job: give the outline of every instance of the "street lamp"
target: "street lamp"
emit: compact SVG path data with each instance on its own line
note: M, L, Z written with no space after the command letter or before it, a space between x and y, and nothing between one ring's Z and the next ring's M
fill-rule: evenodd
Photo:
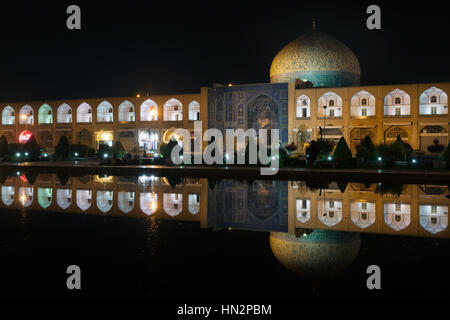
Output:
M324 125L322 131L322 138L324 141L324 136L325 122L326 118L325 120L326 115L326 111L327 107L325 104L323 107L323 113Z

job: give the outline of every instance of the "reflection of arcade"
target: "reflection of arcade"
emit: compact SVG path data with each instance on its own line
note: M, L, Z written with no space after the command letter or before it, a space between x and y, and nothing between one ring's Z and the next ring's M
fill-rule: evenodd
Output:
M65 211L73 213L94 214L104 214L116 216L138 217L153 216L160 219L173 219L185 221L196 221L205 225L207 189L207 182L202 179L181 179L162 178L151 176L129 177L112 177L86 176L77 178L67 177L59 177L47 174L32 174L28 173L20 176L6 178L1 185L1 206L11 208L25 208L34 210L57 211Z

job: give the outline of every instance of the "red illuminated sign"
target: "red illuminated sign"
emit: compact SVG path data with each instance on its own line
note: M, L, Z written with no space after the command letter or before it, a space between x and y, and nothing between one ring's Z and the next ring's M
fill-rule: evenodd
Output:
M20 132L19 138L19 142L21 143L25 143L31 138L32 134L30 131L26 130L21 133Z

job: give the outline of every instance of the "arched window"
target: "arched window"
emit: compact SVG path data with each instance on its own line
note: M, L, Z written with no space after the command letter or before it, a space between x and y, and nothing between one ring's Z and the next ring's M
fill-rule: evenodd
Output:
M322 95L318 100L318 113L319 117L331 117L338 118L342 117L342 99L340 96L333 92L329 91ZM328 108L323 108L326 107Z
M45 104L41 106L38 111L38 123L41 124L52 124L53 122L52 108L47 104Z
M172 98L167 101L164 105L164 121L182 121L183 119L183 114L182 105L180 101L176 99Z
M113 204L113 192L112 190L102 191L97 191L97 207L104 213L108 211L112 208Z
M113 122L113 109L112 105L108 102L106 101L104 101L98 105L97 110L97 122Z
M92 201L92 190L82 190L80 189L76 191L76 203L79 208L83 211L87 210L91 205Z
M164 193L163 198L163 208L166 213L171 216L176 216L180 214L182 210L182 194L180 193Z
M375 116L376 109L375 106L375 97L370 93L364 90L362 90L353 95L350 105L351 111L351 117L368 117Z
M384 115L387 116L397 117L400 116L410 116L410 97L407 93L402 90L398 89L394 89L385 96L384 101Z
M19 187L19 200L21 204L25 207L26 207L30 206L33 202L33 188L31 187Z
M119 106L118 111L118 118L120 122L134 122L135 120L135 115L134 106L131 102L127 101L123 101Z
M446 93L442 90L435 87L431 87L422 93L420 97L419 114L422 115L448 115L448 97Z
M188 197L188 209L190 213L194 215L198 213L200 210L200 194L189 194Z
M350 208L351 219L354 224L362 229L364 229L368 227L374 223L376 219L376 202L358 201L351 201Z
M200 105L197 101L194 101L190 102L188 107L189 111L189 120L200 120Z
M72 123L72 111L71 107L68 104L64 103L60 105L57 110L57 123Z
M72 200L72 190L70 189L57 189L57 202L58 206L64 210L71 206Z
M90 105L84 102L80 104L77 109L77 122L80 123L92 123L92 109Z
M30 125L34 124L34 113L32 107L28 105L26 105L22 107L19 112L19 124L26 124Z
M15 197L15 187L13 186L2 186L1 189L1 195L2 201L6 206L10 206L14 201Z
M158 107L156 103L152 100L151 99L147 99L141 104L140 109L140 121L157 121L158 119Z
M135 195L135 193L131 191L120 191L122 192L118 192L118 204L119 208L122 212L127 213L134 209Z
M411 221L411 205L406 203L394 202L389 203L384 203L384 218L386 225L387 225L394 230L397 231L404 229L410 225Z
M305 95L302 95L297 98L296 118L305 119L310 118L310 99L309 97Z
M14 125L15 123L15 113L14 109L10 106L7 106L3 109L2 114L2 125Z
M41 207L45 209L47 208L51 205L52 201L52 188L38 188L38 202Z
M156 193L152 193L148 192L146 193L140 193L140 207L143 212L147 215L150 215L156 212L158 203L158 198Z

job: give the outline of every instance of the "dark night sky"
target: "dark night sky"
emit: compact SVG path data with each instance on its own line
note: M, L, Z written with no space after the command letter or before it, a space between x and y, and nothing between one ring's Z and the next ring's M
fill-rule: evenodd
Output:
M376 2L312 1L281 2L277 0L269 4L262 1L250 2L211 1L204 3L191 4L186 1L182 5L172 1L135 3L128 1L105 3L60 2L49 7L43 3L3 5L0 12L1 55L0 66L0 101L10 101L125 96L148 92L152 94L197 93L201 86L210 86L214 83L250 83L269 82L269 70L272 59L283 46L303 33L311 30L311 18L315 17L320 31L327 33L349 46L359 59L362 73L361 85L450 81L449 42L450 23L449 14L441 2L405 2L393 4ZM79 4L82 11L82 31L70 31L66 29L66 7L71 4ZM382 11L382 31L371 31L366 28L366 7L371 4L379 4Z

